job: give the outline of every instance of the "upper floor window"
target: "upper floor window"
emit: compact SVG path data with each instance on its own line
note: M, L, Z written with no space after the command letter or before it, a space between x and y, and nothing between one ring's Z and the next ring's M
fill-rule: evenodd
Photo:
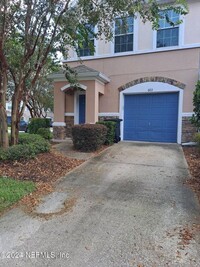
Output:
M132 17L127 17L125 18L117 18L115 21L115 35L114 52L117 53L131 51L133 51L134 30L134 18Z
M94 30L95 32L94 26L90 25L86 25L88 32L88 41L84 41L80 47L79 45L79 56L82 57L89 56L93 56L94 54Z
M170 22L177 23L179 20L179 14L172 10L165 10L160 13L161 15L161 17L159 21L159 28L157 31L157 48L173 46L178 46L179 42L179 25L177 25L173 26Z

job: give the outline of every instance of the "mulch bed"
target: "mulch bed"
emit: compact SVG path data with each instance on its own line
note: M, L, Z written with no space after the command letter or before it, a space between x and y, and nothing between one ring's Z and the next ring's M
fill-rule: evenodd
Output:
M200 150L196 147L184 147L183 149L189 168L192 177L185 182L188 184L197 195L200 202Z
M10 161L0 162L0 176L6 176L14 178L20 180L30 180L36 182L53 182L71 170L79 165L85 161L80 160L68 158L59 153L52 151L48 153L39 154L36 158L28 160Z
M52 192L55 190L55 182L59 179L65 175L70 171L84 162L86 160L81 160L70 158L52 149L49 153L39 154L36 158L27 160L9 161L4 161L0 162L0 176L9 177L19 180L27 181L31 181L35 182L36 186L36 190L32 193L22 198L19 202L15 204L10 207L11 208L15 206L21 205L25 211L29 212L33 211L35 206L39 204L43 196ZM104 146L94 153L94 156L98 154L102 151L108 147ZM10 208L8 208L1 213L3 213ZM54 142L52 146L53 149Z
M27 180L32 181L36 183L36 190L32 193L26 196L20 201L12 206L20 205L24 206L25 210L31 212L37 204L41 202L41 197L54 191L55 182L60 178L70 171L84 162L84 160L80 160L68 158L57 152L53 151L47 153L39 154L36 158L28 160L10 161L0 162L0 176L11 177L18 180Z

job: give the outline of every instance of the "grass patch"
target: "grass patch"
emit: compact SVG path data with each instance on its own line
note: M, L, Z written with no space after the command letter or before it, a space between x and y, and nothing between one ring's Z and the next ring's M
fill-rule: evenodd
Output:
M35 188L36 188L34 183L30 181L19 181L9 178L4 177L0 177L0 212L1 212L6 208L7 208L18 201L24 196L27 194L28 194L35 190Z

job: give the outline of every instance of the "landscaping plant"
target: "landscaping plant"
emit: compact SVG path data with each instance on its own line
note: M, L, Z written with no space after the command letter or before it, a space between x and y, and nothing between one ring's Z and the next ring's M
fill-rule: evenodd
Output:
M99 121L101 122L97 122L97 124L101 124L106 126L107 128L107 133L105 143L106 145L110 145L114 143L115 139L115 132L116 126L116 122L110 121Z
M83 124L81 125L76 125L72 127L72 138L75 150L76 149L85 152L95 151L98 149L105 143L106 139L107 132L107 128L105 125L95 124Z
M39 128L37 132L37 134L41 136L45 139L49 140L52 139L52 134L50 130L50 128Z
M27 159L34 158L37 154L47 152L50 150L50 145L48 141L43 138L39 135L29 134L20 134L19 137L19 143L20 144L9 147L6 149L0 149L0 160L12 160Z
M194 138L194 139L197 144L200 150L200 133L196 133L195 137Z
M32 118L28 126L28 132L31 134L37 134L39 129L42 128L50 128L50 120L47 118Z
M192 117L191 122L196 126L199 131L200 127L200 81L198 81L196 85L195 92L194 90L193 97L193 102L194 110L193 108L194 114Z

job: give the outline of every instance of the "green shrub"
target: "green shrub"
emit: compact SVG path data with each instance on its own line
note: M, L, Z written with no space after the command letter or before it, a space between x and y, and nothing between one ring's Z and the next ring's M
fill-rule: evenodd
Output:
M50 145L48 141L43 138L39 135L31 134L20 134L19 137L19 144L14 146L10 146L7 150L0 149L0 159L3 160L12 160L27 159L34 158L37 154L47 152L50 150Z
M194 141L195 139L195 143L196 141L198 146L200 149L200 133L196 133L195 136Z
M46 118L32 118L28 126L28 132L31 134L37 134L38 129L43 128L50 128L50 120Z
M45 139L49 140L52 139L52 134L50 130L50 128L39 128L37 132L37 134L41 136Z
M34 158L36 154L32 148L31 143L30 145L26 144L22 145L16 145L9 147L6 151L6 160L12 160L27 159Z
M0 160L6 160L7 158L7 153L5 149L1 148L0 149Z
M194 114L191 119L191 121L199 130L200 128L200 80L199 80L196 85L195 92L194 90L193 97L193 102L194 110L193 108Z
M75 150L76 149L85 152L94 151L98 149L105 143L107 131L107 127L103 125L97 124L84 124L80 125L76 125L72 127L72 137Z
M106 144L110 145L114 143L115 137L116 122L110 121L99 121L101 122L97 122L97 124L101 124L106 126L107 128L107 132L105 144Z
M20 133L19 136L18 140L18 144L28 144L33 143L39 141L44 139L40 136L41 135L36 134Z
M39 140L36 142L30 144L31 148L34 152L36 154L47 152L49 152L50 148L50 143L46 140L42 138L43 139Z

